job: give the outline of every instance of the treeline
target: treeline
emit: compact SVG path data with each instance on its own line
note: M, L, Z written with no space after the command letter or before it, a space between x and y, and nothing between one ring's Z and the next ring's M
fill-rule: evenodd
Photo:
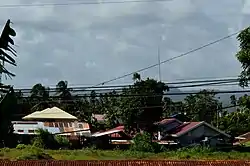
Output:
M48 87L46 87L41 84L34 85L31 91L29 97L24 97L21 92L16 92L15 95L17 98L17 106L15 111L13 112L15 120L21 120L21 117L35 111L39 111L48 107L56 106L78 117L80 120L88 122L93 130L109 129L117 126L122 121L128 132L135 133L139 130L143 130L149 132L153 131L153 123L174 114L179 114L180 120L187 121L205 121L221 129L234 136L250 131L250 110L250 99L248 96L244 96L238 99L234 96L231 96L231 107L237 106L237 111L232 113L228 113L227 109L223 108L221 102L216 98L216 94L209 90L203 90L196 94L188 95L183 101L175 102L164 95L169 89L167 85L153 79L141 79L140 75L136 73L133 77L134 84L118 91L114 90L109 92L103 93L92 91L87 94L79 96L74 94L71 88L68 87L67 81L61 81L57 84L55 92L52 96ZM93 119L93 114L105 114L106 121L104 125L98 123L96 119Z

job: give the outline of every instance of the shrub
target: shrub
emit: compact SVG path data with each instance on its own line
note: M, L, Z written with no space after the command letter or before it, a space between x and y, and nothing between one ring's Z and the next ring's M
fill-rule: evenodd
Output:
M37 131L38 135L33 141L33 145L40 148L54 149L57 148L57 143L53 135L49 132L47 131L49 130L38 129Z
M148 152L153 152L157 151L158 144L156 143L152 143L150 134L148 133L144 133L142 134L137 134L133 140L134 142L131 147L131 150L135 151Z
M56 135L55 138L55 142L56 140L57 144L59 147L68 148L70 147L70 143L68 139L67 138L60 135Z
M19 150L24 149L28 146L24 144L18 144L16 147L16 149L21 149Z
M45 144L43 140L39 137L35 137L32 141L32 146L40 148L43 148L41 149L45 148Z

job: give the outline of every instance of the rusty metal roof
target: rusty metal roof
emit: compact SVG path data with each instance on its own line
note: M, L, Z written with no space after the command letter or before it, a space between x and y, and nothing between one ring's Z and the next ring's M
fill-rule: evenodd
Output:
M14 133L19 134L27 134L32 135L37 134L34 132L40 128L45 129L47 129L50 133L54 134L69 135L80 135L91 136L90 128L88 123L82 122L39 122L31 122L33 123L26 121L13 121Z
M82 161L60 161L50 160L24 161L11 161L3 160L1 161L0 162L0 166L52 166L156 166L154 165L161 166L212 166L240 166L244 165L245 166L250 166L250 161L225 160L208 161L194 160L165 160L161 161L157 160L109 160L101 161L103 160Z

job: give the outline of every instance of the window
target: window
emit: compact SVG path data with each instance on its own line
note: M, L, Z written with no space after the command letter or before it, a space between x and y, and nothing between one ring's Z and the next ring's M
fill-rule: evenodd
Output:
M64 122L64 127L68 127L68 123Z
M70 121L69 123L69 127L72 127L72 123Z
M55 122L55 127L60 127L57 125L59 124Z
M60 122L59 125L59 127L63 128L63 123Z
M79 128L83 128L83 125L82 124L78 124Z
M16 130L19 132L24 132L24 130Z

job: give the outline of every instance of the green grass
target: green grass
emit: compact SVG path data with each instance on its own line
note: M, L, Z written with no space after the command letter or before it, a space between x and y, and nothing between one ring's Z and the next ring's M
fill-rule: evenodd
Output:
M94 150L90 149L78 150L44 150L30 147L23 149L10 149L6 148L0 150L0 159L18 160L29 159L43 159L44 155L46 160L52 158L58 160L117 160L140 159L144 159L161 160L159 159L168 160L182 159L199 160L207 160L211 159L212 160L239 159L250 160L250 153L244 152L238 152L234 151L230 152L214 152L210 150L206 149L185 149L174 151L167 151L160 153L155 154L153 153L136 152L130 151L112 150Z

